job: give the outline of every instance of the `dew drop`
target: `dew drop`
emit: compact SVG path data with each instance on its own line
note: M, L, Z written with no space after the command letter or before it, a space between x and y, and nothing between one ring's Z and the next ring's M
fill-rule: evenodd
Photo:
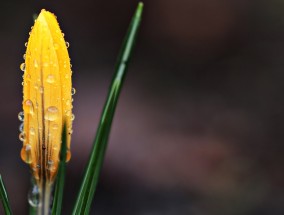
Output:
M31 145L30 144L26 144L25 146L25 150L28 151L32 150L31 149Z
M34 60L34 67L37 68L39 67L37 61L38 60Z
M26 67L26 65L27 64L24 63L20 64L20 67L21 71L25 71Z
M26 54L24 54L23 57L24 61L26 58Z
M66 34L62 33L62 37L66 36L64 35Z
M55 80L54 75L51 74L50 73L47 77L46 81L51 84L55 82Z
M67 48L69 48L70 45L69 42L67 42L65 43Z
M29 81L31 80L31 75L29 74L26 75L26 80Z
M45 119L51 121L55 121L57 119L58 115L58 111L57 107L53 106L51 106L47 108L45 116Z
M53 160L48 160L47 165L48 163L48 168L50 171L54 171L55 170L54 165L54 164Z
M71 115L71 111L69 110L68 109L65 113L66 116L70 116Z
M31 206L36 208L40 206L40 191L37 185L33 185L33 186L29 192L28 195L28 201Z
M25 123L21 123L19 127L19 131L22 132L23 132L24 124Z
M24 112L19 112L18 117L18 118L20 121L24 121Z
M28 99L24 101L23 105L24 111L25 111L30 114L33 114L34 113L33 106L33 102L29 99Z
M40 88L39 86L39 91L42 95L44 91L44 88L41 86Z
M73 87L71 90L71 95L75 95L76 91L75 87L74 89Z
M29 164L32 163L31 152L31 146L30 144L26 144L25 147L24 145L21 151L21 158L24 162Z
M71 157L71 153L69 149L68 149L66 153L66 162L70 161Z
M30 133L30 135L35 135L35 130L32 126L29 131Z
M72 128L69 128L68 130L68 134L71 135L73 132Z
M71 116L71 120L74 121L75 119L75 115L73 113Z
M19 140L23 142L25 141L26 136L24 132L21 132L19 135Z
M26 41L25 46L26 48L28 44L28 43Z
M71 104L70 100L66 100L66 105L69 106Z

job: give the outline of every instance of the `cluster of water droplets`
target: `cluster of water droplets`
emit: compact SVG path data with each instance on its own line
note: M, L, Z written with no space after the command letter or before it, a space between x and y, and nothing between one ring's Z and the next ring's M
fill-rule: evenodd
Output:
M31 154L32 145L28 143L25 143L26 139L26 135L24 129L24 112L21 111L18 115L18 117L21 122L19 129L20 132L19 137L20 141L22 141L24 146L21 151L21 158L27 163L32 163ZM44 119L48 121L53 122L57 119L59 115L59 109L55 106L49 106L45 111ZM72 97L76 92L75 88L71 88L71 100L62 101L69 107L64 113L67 117L71 117L71 121L75 120L75 116L72 112L73 105L72 107L73 98ZM33 104L33 102L29 99L25 101L24 100L23 104L25 112L32 115L34 112L34 108L37 109L39 104ZM48 84L55 84L56 79L53 74L48 74L45 80ZM31 75L26 73L23 75L23 79L25 74L25 83L23 80L22 85L27 85L27 81L31 81ZM34 88L36 89L41 93L45 92L43 86L35 84ZM56 67L59 65L51 62L47 63L48 62L43 63L43 67L53 66ZM54 163L51 159L48 162L48 167L51 171L54 170ZM24 62L20 64L20 70L24 72L26 71L26 63ZM30 127L28 132L30 136L35 135L35 128ZM56 131L59 127L57 123L52 123L51 128ZM66 160L69 161L71 157L71 153L69 149L67 151L67 156ZM68 130L68 134L70 135L73 133L72 126L71 126L67 128ZM26 60L26 58L32 58L28 53L23 55L23 59ZM56 50L60 48L59 44L54 43L54 49ZM34 59L34 67L37 68L39 67L38 62ZM66 47L69 48L70 45L69 42L65 42ZM64 62L63 67L67 69L67 62ZM66 80L70 77L67 73L65 76ZM52 148L54 151L58 150L57 147ZM27 47L29 43L25 42L25 47ZM32 30L29 35L32 37ZM37 129L40 130L41 129L40 125ZM45 149L45 145L42 145L43 149ZM40 168L40 165L37 165L37 168ZM62 33L63 38L65 33ZM59 30L57 33L61 33ZM70 69L72 66L70 63ZM72 69L71 74L72 76Z

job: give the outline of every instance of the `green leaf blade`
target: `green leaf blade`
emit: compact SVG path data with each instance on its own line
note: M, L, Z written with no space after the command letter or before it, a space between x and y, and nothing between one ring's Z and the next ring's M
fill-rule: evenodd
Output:
M2 202L3 207L6 215L12 215L12 211L10 205L8 197L4 183L1 174L0 177L0 198Z
M104 157L111 128L111 126L117 103L118 99L123 83L128 67L129 60L130 60L135 41L140 24L143 10L143 4L141 1L138 5L129 27L120 52L118 56L117 63L115 67L115 72L105 105L102 113L100 122L94 142L89 161L86 168L84 177L81 186L73 212L73 215L87 215L89 214L92 202L98 181L99 177L100 171L102 167Z
M60 153L60 159L58 172L56 182L55 190L52 208L52 215L60 215L61 213L63 197L64 186L66 170L66 160L67 146L66 139L67 132L66 123L64 123L62 134L62 141Z

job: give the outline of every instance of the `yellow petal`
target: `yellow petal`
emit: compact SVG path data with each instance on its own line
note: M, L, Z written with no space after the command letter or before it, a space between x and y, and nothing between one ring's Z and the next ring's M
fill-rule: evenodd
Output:
M69 134L67 140L67 162L70 158L70 144L72 129L72 98L71 91L72 87L71 80L71 69L70 60L64 38L54 14L44 10L42 10L37 19L30 33L25 56L25 64L21 65L21 69L24 70L23 93L24 126L23 131L20 135L23 141L23 147L21 152L21 156L24 161L30 165L34 176L37 181L45 180L52 182L57 173L61 143L61 134L63 126L65 120Z

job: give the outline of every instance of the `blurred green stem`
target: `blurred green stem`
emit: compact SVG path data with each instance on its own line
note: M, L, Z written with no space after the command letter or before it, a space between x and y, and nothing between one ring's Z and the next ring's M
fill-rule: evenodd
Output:
M6 215L12 215L12 211L10 205L8 197L4 183L2 179L2 177L0 174L0 198L2 202L4 209Z
M102 166L108 139L115 110L118 99L123 83L128 67L128 65L132 52L139 27L143 10L143 3L140 2L137 7L136 11L132 19L128 30L125 38L123 42L121 50L118 57L117 63L115 67L115 73L111 85L107 99L102 113L100 122L93 145L90 157L81 186L73 212L73 215L89 215L91 205L99 178L99 174Z

